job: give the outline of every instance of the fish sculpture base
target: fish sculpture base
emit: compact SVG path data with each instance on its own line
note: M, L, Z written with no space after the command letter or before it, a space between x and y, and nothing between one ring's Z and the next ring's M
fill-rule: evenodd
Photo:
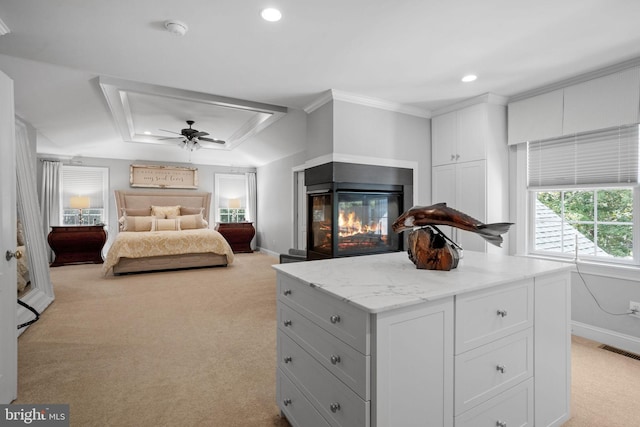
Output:
M458 249L456 248L444 238L442 234L436 232L429 227L424 227L410 232L408 236L408 251L409 259L416 265L417 269L438 270L448 271L457 267L460 256Z

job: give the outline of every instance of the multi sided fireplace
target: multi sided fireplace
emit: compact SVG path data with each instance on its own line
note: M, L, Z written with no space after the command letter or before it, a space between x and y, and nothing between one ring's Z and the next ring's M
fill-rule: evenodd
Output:
M403 247L402 237L391 229L392 222L403 212L403 206L411 206L413 171L406 169L333 162L305 170L305 177L308 193L308 207L307 260L401 251Z

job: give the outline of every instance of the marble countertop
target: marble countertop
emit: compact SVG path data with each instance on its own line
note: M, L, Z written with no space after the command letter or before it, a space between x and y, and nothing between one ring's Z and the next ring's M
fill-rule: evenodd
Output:
M466 251L457 268L450 271L418 270L410 260L406 252L281 264L272 266L280 273L291 276L336 298L343 300L371 313L378 313L437 299L543 275L572 269L574 264L520 257Z

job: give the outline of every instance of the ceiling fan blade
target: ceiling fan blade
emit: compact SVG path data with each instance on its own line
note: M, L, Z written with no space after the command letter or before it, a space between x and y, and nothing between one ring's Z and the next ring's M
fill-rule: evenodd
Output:
M220 144L224 144L227 142L219 139L207 138L200 137L199 140L202 141L212 142Z
M203 136L210 135L206 132L202 131L198 131L191 134L192 139L193 138L195 138Z
M180 136L178 137L171 137L155 138L158 140L163 140L178 139L182 139L185 137Z
M162 129L158 129L161 131L172 133L179 135L181 135L183 134L179 133L173 131Z

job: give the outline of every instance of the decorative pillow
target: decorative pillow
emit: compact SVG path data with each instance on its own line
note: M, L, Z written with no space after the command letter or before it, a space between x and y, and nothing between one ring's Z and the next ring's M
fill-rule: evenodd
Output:
M180 223L178 219L162 219L156 218L155 223L155 228L151 231L180 231Z
M184 216L189 215L195 215L199 214L203 215L204 213L204 208L202 207L187 207L181 206L180 209L180 215Z
M156 218L152 216L125 216L121 218L122 222L122 231L130 231L137 232L148 231L152 231L154 224Z
M121 208L121 215L124 216L151 216L151 207L147 207L149 208Z
M208 227L208 223L203 218L202 214L198 214L196 215L185 215L178 217L179 225L181 230L192 229L199 229Z
M166 219L164 218L170 219L177 218L180 214L180 205L174 206L155 206L151 205L151 215L156 217Z

